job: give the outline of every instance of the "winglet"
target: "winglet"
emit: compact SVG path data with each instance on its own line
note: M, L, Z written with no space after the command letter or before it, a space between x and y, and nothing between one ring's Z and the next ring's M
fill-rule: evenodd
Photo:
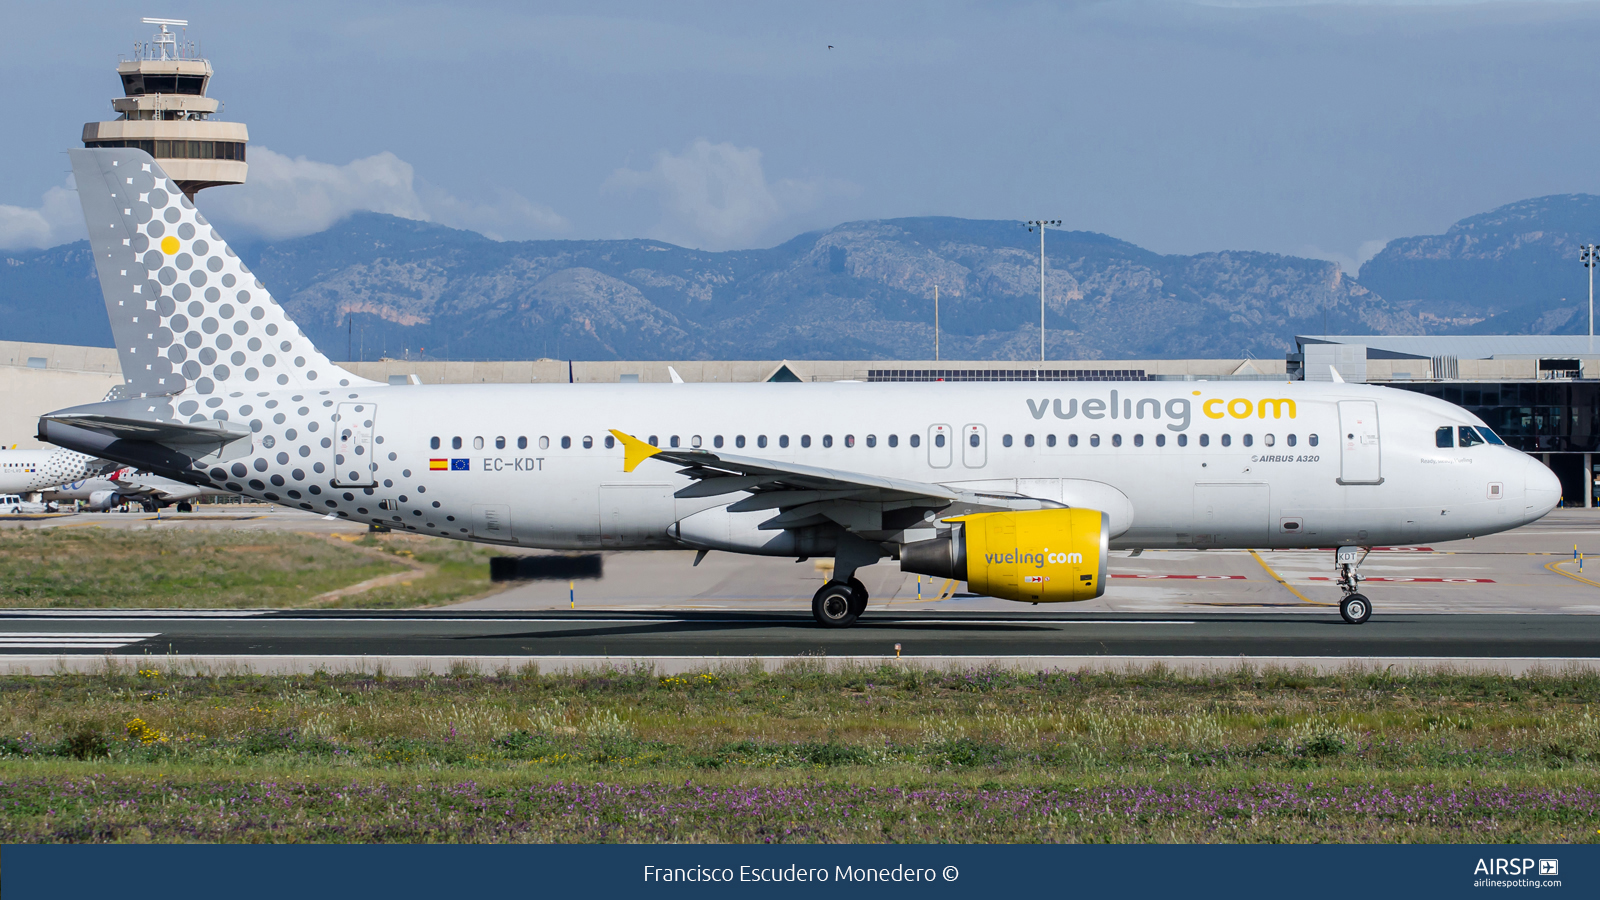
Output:
M669 365L668 368L669 375L672 383L679 383L677 384L685 383L681 376L676 372L675 368Z
M1336 383L1345 383L1345 379L1341 375L1335 366L1329 365L1331 380Z
M637 438L611 428L610 433L616 437L623 445L625 450L624 471L630 473L644 461L659 453L659 448Z

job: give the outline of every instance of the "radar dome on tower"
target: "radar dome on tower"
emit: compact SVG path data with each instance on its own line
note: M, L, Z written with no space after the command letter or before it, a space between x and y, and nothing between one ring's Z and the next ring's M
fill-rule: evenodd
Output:
M145 18L141 21L161 28L149 42L135 43L133 58L120 60L117 69L125 95L111 100L118 117L112 121L85 123L82 139L86 147L122 147L142 149L155 158L189 198L204 187L244 183L247 174L246 151L248 136L245 124L214 119L223 105L206 94L213 71L210 62L199 55L196 45L169 31L169 27L186 28L188 20Z

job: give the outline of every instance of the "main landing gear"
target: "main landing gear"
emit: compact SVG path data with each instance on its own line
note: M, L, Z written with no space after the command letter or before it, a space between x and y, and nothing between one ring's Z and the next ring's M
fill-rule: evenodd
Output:
M1370 548L1340 547L1336 552L1336 567L1338 574L1338 585L1344 595L1339 605L1341 615L1348 624L1358 625L1366 623L1370 617L1372 610L1371 602L1365 595L1359 592L1359 584L1364 578L1359 573L1359 567L1370 552Z
M852 576L846 581L828 581L813 597L813 616L820 625L831 628L840 628L852 626L866 608L869 597L866 588L859 580Z

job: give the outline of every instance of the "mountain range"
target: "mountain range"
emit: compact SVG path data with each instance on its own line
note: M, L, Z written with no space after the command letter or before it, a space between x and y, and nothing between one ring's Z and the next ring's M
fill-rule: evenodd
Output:
M474 233L375 213L361 213L317 234L275 242L235 242L234 247L320 348L336 359L401 355L466 359L684 359L701 358L930 359L934 344L934 296L938 290L940 354L945 359L1035 360L1039 344L1039 237L1013 222L930 217L854 222L807 234L770 249L706 252L648 240L498 242ZM1298 333L1575 333L1587 327L1585 284L1576 246L1600 234L1600 196L1564 195L1523 201L1463 220L1441 235L1393 240L1353 277L1328 261L1245 251L1166 256L1096 232L1050 231L1046 236L1046 341L1051 359L1281 357ZM38 251L6 253L0 272L0 333L2 339L110 346L111 339L86 241Z

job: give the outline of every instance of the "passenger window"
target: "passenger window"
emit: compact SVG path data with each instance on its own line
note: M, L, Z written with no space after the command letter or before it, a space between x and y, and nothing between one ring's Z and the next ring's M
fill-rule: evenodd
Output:
M505 449L506 445L506 440L504 436L497 436L495 440L495 445L496 449Z
M517 440L517 449L527 449L527 440L526 436L519 436Z
M647 441L651 446L659 447L659 439L657 435L650 435ZM545 440L541 438L541 447L544 446L543 441Z
M941 448L945 446L945 436L943 433L935 435L934 442L935 446Z
M759 435L757 438L757 448L767 448L767 437L764 435Z
M1051 434L1046 436L1046 447L1055 447L1057 442L1055 434Z
M1441 448L1453 448L1454 444L1453 437L1453 429L1449 426L1444 426L1436 429L1436 447Z
M1069 447L1077 447L1079 442L1076 433L1068 436L1067 442Z
M593 449L594 441L592 436L584 436L582 440L582 445L584 449Z
M548 436L541 436L538 441L539 450L549 449L549 440ZM654 443L654 439L652 437L652 443Z
M833 440L831 435L824 435L822 438L822 446L825 448L831 448L833 444Z
M669 437L669 444L671 448L678 448L680 445L680 438L676 434Z
M1187 434L1180 433L1177 437L1177 445L1180 447L1186 447L1188 443L1188 438Z
M691 447L697 449L702 446L702 439L700 435L693 435L691 439Z
M719 449L724 446L724 438L720 434L713 437L713 447Z
M1144 439L1142 434L1137 434L1133 436L1133 443L1135 447L1142 447L1144 444Z
M1471 426L1460 426L1458 430L1459 442L1459 446L1463 448L1471 447L1479 444L1486 443Z
M1275 446L1275 436L1271 433L1263 435L1263 442L1265 446L1270 447Z
M802 435L800 439L800 444L802 448L809 448L811 444L811 437L808 435Z
M1120 447L1122 444L1122 436L1119 434L1112 434L1112 447Z
M788 448L789 444L789 437L786 435L780 435L778 441L779 448Z
M462 449L462 438L458 436L453 438L451 443L452 449Z
M440 448L441 444L440 437L435 436L430 439L430 448L436 450Z
M969 444L973 447L980 447L980 436L976 431L969 436Z
M868 448L875 448L877 440L875 435L869 434L865 438L865 443Z
M1013 437L1009 433L1002 436L1002 445L1005 447L1011 447L1013 444Z
M1100 436L1097 434L1091 434L1089 437L1089 445L1092 447L1098 447L1100 444Z
M920 434L913 434L908 437L909 447L916 448L920 446Z
M1157 447L1164 447L1166 443L1166 435L1158 433L1155 437L1155 443Z
M1315 447L1319 445L1319 438L1317 434L1310 434L1308 437L1308 446Z
M1245 447L1253 446L1253 435L1247 433L1242 436L1242 442Z
M615 440L614 436L608 435L604 439L604 446L608 449L614 448L615 444Z
M482 436L478 436L473 438L473 449L478 450L482 450L484 446L484 440Z
M1035 437L1031 434L1024 435L1024 445L1031 448L1031 447L1035 446Z
M1231 446L1232 440L1230 434L1223 434L1220 438L1220 442L1223 447L1227 447Z
M844 440L845 447L850 448L854 447L855 443L855 439L853 435L847 434Z
M887 443L890 448L894 448L898 446L898 436L895 434L890 434L887 439Z
M1204 447L1208 447L1210 443L1209 434L1201 434L1199 437L1199 446Z
M741 435L737 435L735 438L735 448L744 448L746 444L745 436Z
M562 449L571 449L571 440L570 436L563 436L560 441L560 445Z
M1289 447L1294 447L1297 443L1297 436L1291 433L1286 436L1286 442Z

